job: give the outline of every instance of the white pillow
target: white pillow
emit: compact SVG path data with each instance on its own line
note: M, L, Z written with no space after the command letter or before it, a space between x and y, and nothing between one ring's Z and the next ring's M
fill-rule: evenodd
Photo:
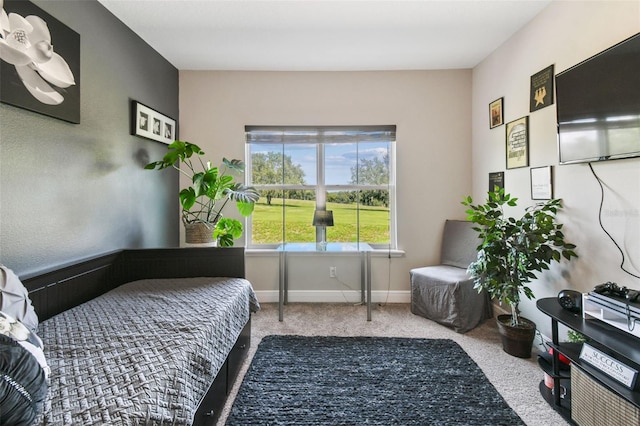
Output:
M33 332L37 332L38 322L38 318L30 299L27 290L13 271L0 263L0 311L5 312L23 324Z

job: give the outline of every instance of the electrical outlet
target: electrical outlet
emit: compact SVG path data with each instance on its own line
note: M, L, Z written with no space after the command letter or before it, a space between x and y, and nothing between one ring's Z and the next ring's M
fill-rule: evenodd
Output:
M329 269L329 277L332 278L336 278L337 274L337 268L335 266L331 266Z

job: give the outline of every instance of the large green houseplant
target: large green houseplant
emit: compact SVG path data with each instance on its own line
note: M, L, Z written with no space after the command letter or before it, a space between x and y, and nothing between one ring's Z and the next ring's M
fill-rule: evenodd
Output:
M521 316L518 308L522 295L531 300L535 295L527 283L536 278L535 272L547 270L552 262L577 257L574 245L566 241L562 229L563 225L556 222L556 213L562 208L560 199L552 199L526 208L524 215L519 219L505 216L504 206L516 207L517 199L506 193L502 187L488 192L486 203L474 205L471 197L466 197L461 204L467 206L467 219L479 226L473 228L478 232L481 242L478 248L477 260L470 264L468 271L474 280L474 287L479 291L486 290L490 297L511 307L511 315L498 316L499 326L503 324L519 332L533 328L532 332L526 331L527 339L531 339L528 345L528 356L525 342L524 353L511 353L517 356L526 357L530 356L531 344L535 335L535 324ZM503 338L503 345L506 351L510 351Z
M229 201L234 201L240 214L245 217L251 215L254 209L255 202L259 199L259 195L255 188L246 186L236 181L230 173L234 172L243 173L245 164L240 160L229 160L223 157L223 168L212 166L211 162L203 160L204 151L196 145L189 142L177 140L168 145L168 151L160 161L152 162L146 165L144 169L159 170L171 167L188 177L192 185L180 190L179 198L182 209L182 221L187 231L187 242L202 242L202 240L191 240L189 231L198 227L204 229L204 234L210 235L212 240L217 242L220 247L233 246L234 240L242 235L243 225L239 220L223 216L223 210ZM195 235L203 235L202 231L193 231Z

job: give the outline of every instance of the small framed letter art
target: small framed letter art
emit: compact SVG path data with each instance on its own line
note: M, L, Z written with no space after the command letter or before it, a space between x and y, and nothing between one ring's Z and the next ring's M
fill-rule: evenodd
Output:
M504 98L502 97L494 101L489 104L490 116L490 129L497 127L504 124L503 119L503 102Z

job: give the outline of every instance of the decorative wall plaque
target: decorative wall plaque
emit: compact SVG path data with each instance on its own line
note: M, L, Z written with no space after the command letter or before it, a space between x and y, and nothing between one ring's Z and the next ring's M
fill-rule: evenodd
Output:
M527 167L529 164L529 151L528 147L529 143L529 136L528 115L519 119L513 121L506 124L506 168L509 169L523 167Z
M541 71L531 76L530 108L530 113L535 111L553 104L554 102L554 65L550 65L550 66Z
M505 172L502 171L498 172L490 172L489 175L489 186L488 190L490 191L494 191L496 187L500 188L504 188L504 173Z
M612 357L594 348L586 343L584 343L581 350L580 359L588 363L603 373L621 383L630 389L634 389L637 379L638 371L631 368Z
M74 123L80 123L80 35L52 16L29 1L0 0L0 20L4 17L2 29L5 33L5 38L0 38L5 43L0 46L0 101L4 103Z

